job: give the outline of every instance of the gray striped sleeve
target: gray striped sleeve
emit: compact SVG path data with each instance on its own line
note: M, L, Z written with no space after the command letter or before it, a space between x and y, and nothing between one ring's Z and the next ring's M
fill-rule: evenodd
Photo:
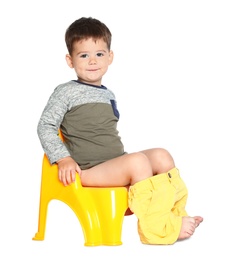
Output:
M65 114L69 108L67 103L68 97L70 94L68 90L67 85L59 85L54 91L50 97L43 111L37 127L37 133L41 143L42 147L48 158L51 164L55 163L58 160L67 156L71 156L69 152L61 140L58 135L58 131L61 123Z

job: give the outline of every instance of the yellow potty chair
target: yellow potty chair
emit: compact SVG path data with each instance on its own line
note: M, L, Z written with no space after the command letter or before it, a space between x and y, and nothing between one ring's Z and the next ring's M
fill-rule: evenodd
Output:
M49 202L54 199L59 200L67 204L75 213L79 221L83 231L85 241L84 246L112 245L113 246L122 244L121 238L123 221L125 215L128 215L128 190L124 187L109 187L105 188L95 187L83 187L81 184L79 175L77 173L75 182L65 187L58 179L58 169L57 165L51 165L48 160L47 156L44 153L42 168L39 213L38 224L38 231L33 238L33 240L44 240L45 236L46 223L48 206Z

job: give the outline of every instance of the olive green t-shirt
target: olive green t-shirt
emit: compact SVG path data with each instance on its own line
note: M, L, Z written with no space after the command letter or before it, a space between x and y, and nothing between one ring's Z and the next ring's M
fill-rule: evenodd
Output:
M70 155L80 165L81 169L86 169L105 161L124 154L124 148L117 130L117 123L119 119L119 114L116 103L115 96L112 91L103 86L95 86L82 83L75 81L71 81L60 85L56 88L50 97L40 119L37 130L43 148L50 162L54 164L57 160ZM58 136L58 130L60 129L64 137L64 144Z

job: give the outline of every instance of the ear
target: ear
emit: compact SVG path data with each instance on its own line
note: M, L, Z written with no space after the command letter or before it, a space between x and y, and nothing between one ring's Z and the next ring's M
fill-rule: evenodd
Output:
M110 50L109 55L109 65L113 62L114 54L112 50Z
M70 68L73 68L73 64L71 56L68 54L67 53L65 58L67 63Z

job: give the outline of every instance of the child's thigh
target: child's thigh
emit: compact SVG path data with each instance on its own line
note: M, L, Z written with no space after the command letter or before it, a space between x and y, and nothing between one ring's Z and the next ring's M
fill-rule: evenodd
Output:
M116 158L107 161L86 170L83 170L81 176L81 182L83 186L98 186L102 187L109 186L126 186L130 184L131 179L133 172L139 164L140 166L144 157L141 153L133 153L131 154L126 154Z

